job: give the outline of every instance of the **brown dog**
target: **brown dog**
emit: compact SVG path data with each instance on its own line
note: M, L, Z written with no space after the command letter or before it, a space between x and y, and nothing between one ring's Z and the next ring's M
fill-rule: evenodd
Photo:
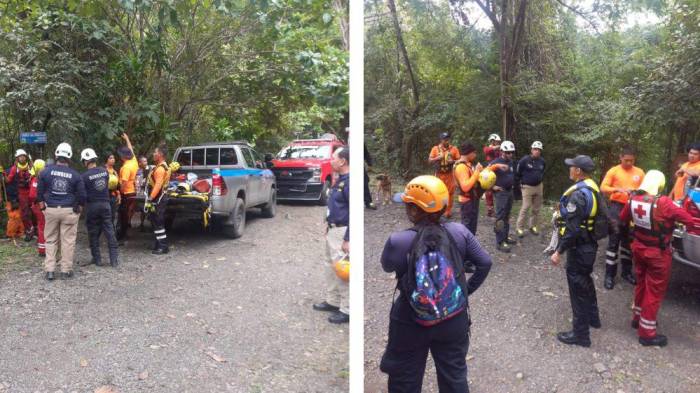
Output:
M391 201L392 195L392 186L391 181L389 175L385 174L380 174L376 176L377 184L377 196L376 200L384 205L388 205Z

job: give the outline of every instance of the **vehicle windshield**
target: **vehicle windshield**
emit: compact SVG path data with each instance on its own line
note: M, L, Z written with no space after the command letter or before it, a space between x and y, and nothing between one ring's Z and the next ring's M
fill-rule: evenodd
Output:
M327 145L323 146L303 145L298 145L294 146L288 146L278 153L277 158L281 160L294 159L325 159L331 157L331 146Z

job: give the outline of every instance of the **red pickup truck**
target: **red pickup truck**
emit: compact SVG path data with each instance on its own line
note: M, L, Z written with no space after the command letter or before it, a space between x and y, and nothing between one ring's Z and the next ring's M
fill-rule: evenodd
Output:
M277 200L298 200L317 201L321 204L326 204L329 190L333 181L333 172L330 164L332 155L336 149L346 145L333 134L325 134L319 139L294 140L279 152L273 161L272 169L277 181Z

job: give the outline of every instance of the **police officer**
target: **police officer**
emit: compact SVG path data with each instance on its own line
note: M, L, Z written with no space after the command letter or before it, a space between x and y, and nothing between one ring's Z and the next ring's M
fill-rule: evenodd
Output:
M148 178L147 191L148 199L145 204L144 211L148 213L148 217L152 224L155 238L154 248L152 253L158 255L163 254L167 254L169 251L165 226L165 213L168 201L167 189L170 178L170 173L169 168L165 160L167 156L167 150L165 145L161 145L156 147L153 153L153 159L155 163L154 169L150 171Z
M85 186L80 174L69 166L72 155L72 147L65 142L58 145L55 151L56 164L47 166L40 174L38 182L37 201L45 216L45 231L46 249L45 268L47 280L53 280L57 259L59 244L61 257L60 264L62 278L66 279L73 276L73 261L79 217L86 200Z
M94 150L90 148L86 148L81 153L81 160L88 170L82 174L82 179L85 184L87 205L86 208L86 223L92 257L92 263L98 266L102 265L100 253L100 234L104 232L108 242L110 260L110 264L115 268L118 264L118 245L112 221L112 209L110 204L109 173L104 167L98 167L96 162L97 156Z
M339 324L349 322L349 284L337 277L332 264L349 254L349 147L340 147L333 154L331 164L334 171L339 175L332 188L328 199L326 245L327 256L330 266L326 267L326 282L328 289L325 301L313 305L314 310L333 312L328 319L331 323Z
M675 205L672 199L662 194L665 184L665 175L657 170L651 170L645 176L638 190L634 191L620 214L620 221L624 226L634 221L633 240L631 247L637 281L635 287L632 327L638 330L639 343L644 346L666 346L667 336L658 334L656 317L667 288L671 272L672 254L670 242L675 222L681 222L689 228L695 227L695 221L692 215L685 210Z
M598 209L598 199L599 189L596 183L589 177L594 169L594 164L591 158L585 155L579 155L572 159L566 159L565 163L569 168L569 178L576 183L565 191L560 200L560 236L558 246L551 258L553 265L558 266L560 262L561 254L567 253L566 273L573 315L573 330L558 333L557 339L566 344L588 347L591 345L589 327L600 328L601 326L594 284L591 276L598 246L593 234L593 221Z

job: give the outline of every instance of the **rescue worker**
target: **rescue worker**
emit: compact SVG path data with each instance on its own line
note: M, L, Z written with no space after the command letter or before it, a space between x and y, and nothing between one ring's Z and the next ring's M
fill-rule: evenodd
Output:
M644 346L665 346L668 340L666 336L657 334L657 314L665 294L671 273L672 253L670 242L675 222L680 222L689 227L695 227L696 220L685 210L675 205L672 199L661 194L665 185L665 176L661 171L651 170L646 175L638 190L634 192L620 215L620 221L624 224L634 223L632 247L637 283L635 287L632 327L638 330L639 343Z
M515 150L514 144L510 141L504 141L500 146L501 152L501 156L490 163L490 165L500 164L495 171L497 177L496 184L492 187L496 211L494 229L496 235L497 247L498 250L506 253L511 251L511 244L517 243L509 234L510 225L509 221L513 203L514 168L513 157Z
M5 173L3 173L3 178L5 209L8 217L6 226L5 237L12 239L14 243L18 237L19 238L25 235L18 195L17 187L17 183L7 183L5 180Z
M146 156L139 156L138 161L138 169L136 177L136 190L137 194L143 195L146 190L147 181L149 174L151 168L148 163L148 160ZM146 218L146 214L142 211L140 213L140 220L139 229L141 233L146 231L144 224ZM171 177L174 172L173 172L171 168Z
M155 165L154 169L149 173L147 185L147 201L145 202L144 211L148 213L148 218L152 223L155 239L154 249L151 254L167 254L169 251L165 226L165 214L168 201L167 189L170 181L170 173L168 164L166 162L167 150L165 145L160 145L154 149L153 158Z
M686 183L689 177L694 177L700 175L700 143L692 143L688 149L688 161L682 165L675 173L676 180L672 190L670 196L674 201L682 200L686 194Z
M138 164L131 143L127 134L123 134L122 137L125 141L127 145L119 148L118 153L122 161L122 165L119 172L121 203L119 207L119 230L116 238L123 243L127 238L128 229L131 225L131 219L134 212L136 200L136 176L138 169Z
M635 166L636 152L630 147L624 147L620 154L620 164L608 170L601 184L601 191L609 197L609 210L612 228L609 232L609 239L606 254L606 270L604 282L604 287L609 290L614 288L617 271L618 247L620 261L622 266L621 277L633 285L636 283L632 268L629 231L625 225L621 225L619 221L620 212L628 201L630 192L639 188L644 176L644 171Z
M73 262L79 217L86 200L85 186L79 173L69 166L72 155L72 147L65 142L58 145L55 151L56 164L48 166L39 174L37 200L45 216L46 255L44 266L47 280L53 280L59 246L61 255L60 264L62 278L67 279L73 276Z
M372 210L376 210L377 208L376 204L373 202L371 193L369 185L369 177L368 173L373 165L373 161L368 149L364 144L364 159L365 163L364 174L364 201L365 207Z
M325 279L327 287L326 301L312 305L314 310L332 312L327 321L336 324L349 323L349 287L348 282L341 280L336 274L333 266L335 262L348 255L349 251L349 207L350 203L349 194L349 160L350 156L348 147L340 147L332 154L331 166L338 176L330 192L327 211L326 254L329 266L325 267L326 275Z
M30 174L31 164L28 154L22 149L18 149L15 154L15 161L13 165L10 169L7 178L7 183L16 185L18 196L19 208L21 213L21 217L24 229L25 238L24 240L28 242L32 239L34 231L32 218L31 207L29 200L30 183L32 175Z
M436 167L435 176L442 180L447 187L450 197L447 208L444 214L445 218L451 218L455 188L455 184L453 172L453 164L461 157L458 148L450 144L450 135L447 131L440 134L440 143L432 148L429 157L429 163Z
M97 166L97 156L94 150L90 148L86 148L81 153L81 160L83 164L87 169L82 175L86 191L86 223L92 259L90 262L98 266L102 266L100 247L100 235L104 233L108 243L110 263L112 267L118 266L118 246L112 222L112 209L110 205L110 198L109 181L110 175L107 169Z
M491 258L478 241L462 224L450 222L441 224L441 217L448 204L449 192L443 182L432 176L420 176L410 181L403 193L395 196L395 201L404 202L407 216L414 228L442 225L454 244L461 260L451 263L463 263L465 270L471 261L476 269L467 281L464 273L454 277L463 290L458 293L466 295L466 309L447 319L431 326L425 326L416 322L416 314L408 299L412 296L404 286L404 278L409 272L409 264L406 257L411 253L418 233L415 228L392 233L385 243L381 258L383 271L395 273L400 294L395 300L391 308L387 346L380 362L380 370L388 375L388 393L413 393L421 391L428 352L432 354L437 372L438 387L440 392L469 392L466 358L469 346L470 328L471 323L467 299L477 290L487 277L492 264Z
M530 209L529 230L535 236L539 235L538 224L539 214L543 199L543 182L545 167L545 162L542 156L543 144L539 141L534 141L531 146L531 152L520 160L517 165L516 176L521 184L522 196L522 203L516 223L516 233L519 238L523 238L525 234L524 227L527 213Z
M108 183L110 195L111 221L116 233L116 225L119 206L121 203L121 196L119 188L119 175L114 166L116 162L115 155L113 154L109 154L105 162L105 168L109 175L109 179Z
M45 218L42 210L36 200L38 193L38 179L41 172L45 167L45 160L38 159L33 162L33 171L34 173L31 179L29 197L30 204L33 215L36 219L37 245L37 249L39 257L45 257L46 255L44 230L45 232Z
M598 211L599 201L596 195L599 191L598 185L589 177L594 169L594 164L591 158L585 155L579 155L572 159L566 159L565 163L569 168L569 178L576 183L565 191L560 200L560 207L559 240L556 250L551 257L551 263L557 267L560 263L561 255L567 253L566 273L573 316L572 320L573 330L557 333L557 339L566 344L587 347L591 345L589 327L600 328L601 325L594 283L591 276L596 256L598 246L593 233L594 218Z
M501 137L497 134L490 134L488 138L488 145L483 147L483 150L485 157L486 162L491 162L499 157L500 153ZM485 199L487 207L487 217L494 217L494 207L493 192L489 189L485 194Z
M460 158L454 165L454 174L458 199L461 209L461 222L472 234L476 236L480 195L478 191L481 184L479 180L482 173L483 167L480 163L476 162L476 147L470 143L466 143L460 146ZM485 168L491 171L497 168L508 169L503 163Z

